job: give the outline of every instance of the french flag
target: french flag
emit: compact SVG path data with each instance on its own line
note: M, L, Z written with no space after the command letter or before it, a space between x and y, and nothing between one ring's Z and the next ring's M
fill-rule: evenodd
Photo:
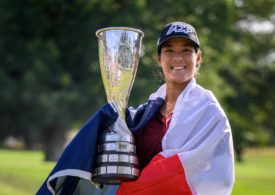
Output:
M162 141L162 145L163 151L152 159L150 163L143 169L139 178L133 182L123 182L118 189L117 194L122 195L164 194L195 195L230 195L234 184L234 157L232 135L230 126L227 118L223 110L212 93L198 85L194 78L179 96L177 100L169 127ZM160 97L164 99L166 92L166 87L164 84L158 91L151 95L149 99L153 100Z

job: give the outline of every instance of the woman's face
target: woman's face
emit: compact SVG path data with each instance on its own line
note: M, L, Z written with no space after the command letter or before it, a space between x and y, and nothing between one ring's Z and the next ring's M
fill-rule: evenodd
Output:
M162 46L160 56L159 54L157 59L158 63L162 68L165 78L167 84L187 84L195 75L198 69L196 65L201 63L201 55L200 50L196 52L194 47L192 43L188 39L182 38L172 38L164 43Z

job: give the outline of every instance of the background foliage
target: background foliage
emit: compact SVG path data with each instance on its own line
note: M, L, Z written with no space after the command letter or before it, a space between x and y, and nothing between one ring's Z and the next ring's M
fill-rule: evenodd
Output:
M117 26L127 26L143 30L145 34L143 42L144 56L141 58L136 80L132 91L129 104L135 106L145 101L150 93L156 89L160 82L157 69L155 65L156 43L160 30L166 23L179 20L193 24L197 30L202 47L203 61L198 81L203 86L213 91L221 103L229 117L232 127L237 154L241 154L244 147L251 145L257 146L274 144L275 125L274 120L274 105L275 43L275 5L273 0L228 0L222 1L214 0L207 3L203 0L185 1L164 0L160 2L155 0L100 0L43 0L39 1L29 0L0 0L0 112L0 141L10 136L22 137L28 148L36 147L36 144L42 145L48 160L53 160L57 158L64 145L66 131L80 127L96 109L102 106L106 101L99 70L97 40L94 32L102 27Z

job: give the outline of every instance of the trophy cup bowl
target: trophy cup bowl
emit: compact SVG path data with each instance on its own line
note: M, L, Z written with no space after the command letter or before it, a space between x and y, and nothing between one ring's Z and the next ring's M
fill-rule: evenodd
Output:
M130 130L129 130L125 121L125 111L132 86L136 75L142 40L144 33L137 29L125 27L112 27L100 29L95 33L98 38L99 52L99 57L101 74L108 102L118 114L118 118L116 122L107 129L103 133L98 139L98 145L95 170L94 168L92 179L95 183L104 184L119 184L123 181L134 180L139 176L138 160L136 154L136 149L134 139Z

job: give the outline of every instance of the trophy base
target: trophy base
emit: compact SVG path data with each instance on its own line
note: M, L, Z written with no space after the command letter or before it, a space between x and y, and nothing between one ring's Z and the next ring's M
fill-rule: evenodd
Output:
M131 175L115 174L105 174L107 175L103 175L93 176L92 180L96 183L98 183L108 185L114 185L121 184L121 182L125 181L134 180L138 178L137 176Z
M102 163L104 164L100 164L100 166L95 168L94 173L92 179L95 183L105 184L110 185L114 184L119 184L124 181L134 180L138 178L139 174L139 170L137 166L132 164L126 163Z
M134 140L132 135L121 135L111 132L107 132L102 135L99 139L98 151L96 159L96 164L93 173L92 180L96 183L110 185L114 185L119 184L124 181L134 180L138 178L139 174L139 165L138 160L136 156L136 147L134 144Z

